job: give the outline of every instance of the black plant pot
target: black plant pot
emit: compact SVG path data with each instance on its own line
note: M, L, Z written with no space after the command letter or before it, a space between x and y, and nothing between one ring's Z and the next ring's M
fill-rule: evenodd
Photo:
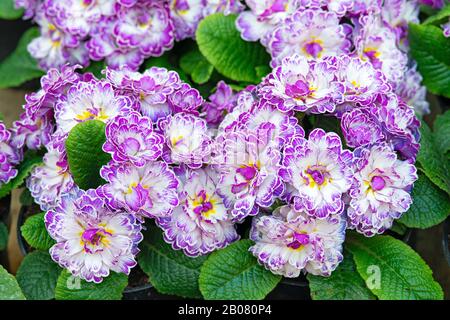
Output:
M446 219L445 223L444 221L443 232L443 236L442 241L443 253L446 260L450 268L450 240L449 242L450 234L450 217Z

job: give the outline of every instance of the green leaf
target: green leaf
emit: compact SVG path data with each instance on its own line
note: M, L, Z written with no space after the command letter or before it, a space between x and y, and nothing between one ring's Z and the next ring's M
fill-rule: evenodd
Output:
M32 216L27 219L24 224L21 228L22 235L28 243L33 247L37 249L46 251L52 247L56 242L51 238L46 229L44 219L45 213L40 213Z
M309 274L307 276L311 293L312 300L374 300L376 298L366 286L365 282L357 272L356 267L351 254L346 253L343 260L335 271L329 277L317 276Z
M42 156L37 153L33 151L28 151L25 155L23 161L19 164L17 168L18 172L17 176L9 181L9 182L5 184L0 187L0 198L4 197L10 193L14 189L21 187L25 180L31 172L35 167L42 164Z
M106 140L105 131L105 124L98 120L89 120L77 124L70 132L66 142L66 148L69 166L70 170L77 185L81 188L86 190L90 188L95 188L105 183L99 173L101 167L107 163L111 159L110 155L102 150L102 146Z
M187 52L181 57L180 62L180 66L185 73L190 74L192 79L195 83L202 84L207 82L210 78L213 72L214 68L206 59L200 52L198 49Z
M101 73L105 68L106 67L106 63L102 60L103 61L91 61L89 66L83 69L83 73L87 73L89 72L93 74L96 78L101 79L105 77L105 75Z
M412 192L413 203L408 211L400 218L400 222L411 228L420 228L425 229L440 223L445 220L450 213L450 196L444 192L430 181L425 175L419 173L419 178L415 183Z
M37 27L33 27L25 32L19 42L17 47L11 55L10 55L0 63L0 88L16 87L27 81L37 78L45 74L40 68L39 68L35 59L31 57L27 50L27 45L35 38L39 36L39 31Z
M421 147L418 154L417 159L421 166L421 169L429 179L443 190L450 194L450 170L449 165L444 156L439 149L437 144L430 129L426 123L422 121L420 129L421 137Z
M447 5L434 15L427 18L423 23L424 25L435 24L439 24L445 21L444 20L449 20L447 19L450 15L450 4L447 4Z
M71 275L71 274L68 270L64 270L58 278L56 287L55 296L57 300L119 300L122 298L122 294L128 282L128 278L125 274L112 272L108 277L104 278L102 282L98 284L91 282L87 282Z
M14 0L1 0L0 3L0 19L10 20L14 20L20 18L23 14L24 10L22 9L16 9L14 5Z
M250 240L242 240L232 244L225 248L212 253L204 264L201 269L199 281L200 289L205 299L210 300L222 299L225 300L237 300L235 299L250 300L262 299L274 289L281 279L281 276L275 275L258 264L257 260L248 250L252 243Z
M434 139L441 153L446 154L450 149L450 110L442 114L437 116L434 122L433 129L434 127Z
M150 282L161 294L169 294L192 298L201 298L201 294L199 290L198 281L201 266L208 257L204 256L194 258L188 257L180 250L175 250L168 244L163 239L161 232L156 228L149 228L145 235L144 240L141 244L141 252L138 257L139 266L149 277Z
M55 288L58 277L61 272L61 268L53 261L47 252L39 251L35 251L26 255L17 272L16 278L27 299L36 300L49 300L55 298Z
M404 236L406 233L408 229L408 227L407 226L403 224L398 219L394 221L390 229L392 231L398 234L399 235Z
M18 284L16 279L4 269L2 265L0 265L0 300L24 300L26 299L21 290Z
M233 80L254 83L259 83L261 79L261 67L269 65L270 57L262 45L257 42L248 42L243 40L235 26L236 15L231 15L225 16L221 13L217 13L209 16L202 20L199 25L196 34L197 43L202 54L221 74Z
M433 279L431 270L418 254L407 245L401 241L389 236L377 236L368 238L350 231L347 236L347 249L352 253L359 273L366 282L367 287L380 299L385 300L419 300L423 299L428 300L443 299L443 293L442 289L437 282Z
M7 246L8 240L8 231L7 227L4 223L0 221L0 251L5 250Z
M417 62L419 71L423 77L423 82L430 92L448 97L450 97L450 40L444 36L441 28L431 25L422 25L410 24L409 32L409 41L412 55Z

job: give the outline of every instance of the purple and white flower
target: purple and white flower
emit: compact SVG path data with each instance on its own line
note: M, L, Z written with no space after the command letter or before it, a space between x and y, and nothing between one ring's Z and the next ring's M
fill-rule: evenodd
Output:
M139 218L144 217L162 217L171 215L173 208L177 206L179 202L177 193L178 181L173 172L164 162L154 162L150 161L139 167L127 163L121 164L111 164L103 167L100 172L101 176L109 183L102 186L98 191L106 200L111 207L119 210L123 209L134 214Z
M43 164L34 168L26 182L27 187L34 199L35 203L39 204L42 210L48 210L57 206L63 195L70 193L77 189L76 185L70 173L66 154L64 144L61 139L56 138L46 146L47 152L43 158Z
M241 13L236 21L236 27L241 33L242 38L247 41L256 41L261 40L262 43L267 43L270 34L280 22L284 20L289 15L299 8L298 0L245 0L246 3L250 9L250 11L245 11Z
M327 56L334 56L350 52L351 42L348 37L351 32L351 26L344 24L339 24L339 17L333 12L325 11L321 9L315 8L313 9L299 10L280 23L271 35L267 47L272 57L271 65L275 67L281 63L284 58L295 54L299 54L309 59L323 58Z
M138 48L146 56L161 56L163 52L172 48L174 43L174 27L169 15L168 5L162 1L143 0L130 7L122 6L117 10L117 22L113 30L117 43L120 47L131 48Z
M299 277L301 271L315 275L328 276L335 270L343 258L342 252L346 225L345 218L339 215L323 219L318 219L309 215L304 211L297 211L288 205L277 208L271 216L261 215L254 218L252 228L250 232L250 238L256 243L249 250L265 268L276 274L291 278Z
M186 176L182 180L187 180L179 187L180 205L174 209L170 217L157 218L157 223L164 231L164 239L176 250L182 249L186 255L191 256L203 255L226 246L231 243L239 239L234 225L231 221L231 217L224 204L222 199L217 192L218 174L210 167L197 170L189 170L182 174Z
M386 144L380 143L367 148L362 147L355 149L353 162L354 172L353 184L349 192L351 198L347 212L349 228L354 229L367 236L372 236L379 233L383 233L387 229L391 227L394 220L400 218L402 214L409 209L412 199L409 193L413 184L418 178L415 166L408 161L400 161L394 151Z
M106 69L106 78L118 89L128 95L134 96L137 104L138 111L144 115L149 117L155 122L159 119L167 116L172 113L168 101L168 97L181 87L182 84L178 74L173 71L169 71L165 68L151 67L142 74L138 72L133 72L125 68L117 70Z
M111 211L105 204L104 199L96 195L95 190L91 189L85 192L80 190L77 194L63 196L55 208L47 212L45 216L45 225L51 237L56 240L56 244L50 249L51 258L62 267L67 269L72 275L90 282L100 283L112 271L128 275L133 267L137 264L135 257L139 251L138 244L143 238L141 231L141 226L132 215L124 211Z
M152 122L149 118L142 116L136 112L132 112L126 116L118 116L108 123L105 130L106 136L106 141L103 147L104 151L112 154L113 161L117 163L128 162L140 167L144 165L148 161L156 161L162 154L164 137L154 131Z
M229 132L220 135L215 142L215 156L213 161L217 166L220 176L217 192L221 196L226 207L231 210L231 215L234 221L239 221L250 215L256 215L259 210L259 206L264 207L270 207L273 203L276 197L280 196L284 190L284 186L278 174L280 168L281 154L279 148L279 144L271 139L270 128L263 134L243 131Z
M67 133L77 124L89 120L98 120L106 123L123 112L128 111L132 108L132 101L128 97L117 94L112 85L108 82L104 80L100 81L93 79L87 82L79 82L71 87L65 95L61 95L55 107L55 113L56 123L60 132Z
M223 81L219 81L217 84L216 91L209 96L209 101L205 102L202 107L202 112L204 115L205 119L210 126L218 126L221 122L227 112L231 112L233 110L235 103L237 99L237 95L233 93L233 89Z
M364 106L369 104L375 100L378 94L384 94L390 91L390 88L385 77L381 71L375 69L371 63L363 61L357 57L351 57L347 55L343 55L338 58L338 64L336 73L338 81L342 83L345 88L345 92L343 96L343 102L348 103L358 103Z
M336 101L341 101L345 90L343 85L336 80L336 61L334 58L315 61L308 61L304 56L298 55L294 55L283 60L280 66L276 67L271 74L265 78L260 86L259 91L262 97L272 104L276 105L280 111L285 112L292 110L304 112L306 111L314 113L334 112L336 105Z
M189 114L183 113L178 113L158 122L158 125L165 138L167 147L164 154L164 158L168 163L185 164L192 168L198 168L202 166L203 162L209 160L206 158L210 155L211 149L211 139L208 130L207 124L205 120Z
M291 142L284 148L283 168L280 172L281 177L288 185L285 197L289 202L293 200L293 205L294 209L299 211L306 210L309 215L322 219L334 214L340 214L344 208L344 203L341 195L347 192L351 185L352 181L352 170L349 162L352 156L348 150L343 150L341 141L338 135L332 132L327 133L323 130L318 128L313 130L310 134L308 141L302 137L293 138Z
M359 18L360 28L354 40L357 55L364 61L369 61L376 69L381 70L389 81L396 83L402 78L406 70L407 61L408 61L406 54L397 47L397 41L396 34L391 29L384 25L380 18L377 16L369 15Z
M21 159L21 154L18 149L11 145L11 133L6 127L3 122L0 122L0 187L3 183L7 183L17 175L18 171L14 167Z
M354 148L371 144L381 141L384 139L383 131L381 126L371 113L369 108L358 108L342 114L341 123L342 132L345 138L347 146Z

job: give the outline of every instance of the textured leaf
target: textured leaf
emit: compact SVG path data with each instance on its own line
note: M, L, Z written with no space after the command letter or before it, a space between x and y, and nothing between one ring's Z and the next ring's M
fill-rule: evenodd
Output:
M243 40L235 26L236 15L223 16L220 12L209 16L202 20L199 25L196 34L197 43L202 54L221 74L233 80L254 83L260 82L261 78L261 67L269 65L270 57L262 45L257 42L248 42Z
M389 236L376 236L371 238L367 238L356 233L350 232L347 237L347 248L352 253L359 273L366 282L368 287L379 299L388 300L402 300L443 299L443 291L437 282L433 279L431 270L418 254L407 245L401 241Z
M419 71L423 77L423 82L430 92L450 97L450 40L444 36L441 28L431 25L422 25L410 24L409 32L409 41L412 55L417 62Z
M28 188L24 188L20 195L20 196L19 200L21 205L26 206L30 206L34 203L34 199L31 194Z
M102 146L106 140L105 131L105 124L98 120L87 120L89 121L79 123L71 130L66 141L66 147L69 167L75 181L79 187L86 190L90 188L96 188L106 182L101 178L99 172L102 166L106 164L111 159L110 155L102 150Z
M225 248L212 253L204 264L201 269L199 281L200 289L205 299L214 300L218 299L231 300L241 299L244 300L250 300L263 299L266 295L272 291L281 279L281 276L275 275L258 264L257 260L248 250L252 243L250 240L242 240L232 244Z
M434 15L426 19L423 24L425 25L430 24L439 24L442 22L447 22L448 19L447 19L450 15L450 4L447 4L447 5Z
M128 278L125 274L112 272L108 277L104 278L102 282L98 284L88 282L72 276L69 271L65 270L60 274L57 282L55 294L57 300L119 300L122 298L122 294L128 282Z
M434 138L439 149L441 153L445 153L450 151L450 111L448 111L443 114L437 116L434 122Z
M0 19L10 20L14 20L20 18L23 14L24 10L22 9L16 9L14 5L14 0L1 0L0 3Z
M335 271L329 277L317 276L309 274L307 276L311 293L312 300L372 300L376 298L367 287L364 281L358 273L351 254L346 253L343 260Z
M33 151L28 151L25 155L23 161L19 164L17 168L18 172L17 176L9 181L9 182L5 184L0 187L0 198L4 197L10 193L14 189L21 187L25 180L34 168L42 163L42 156Z
M10 274L4 269L2 265L0 265L0 300L25 300L25 297L22 292L14 276Z
M36 300L47 300L55 298L55 288L58 277L61 272L61 268L53 261L47 252L39 251L34 251L25 256L17 272L16 278L21 288L27 299Z
M423 121L420 129L421 137L421 147L417 156L417 160L420 164L423 171L429 179L443 190L450 194L450 170L449 165L444 156L439 149L437 144L430 129L426 123Z
M200 272L200 268L208 256L203 256L195 258L188 257L181 250L175 250L168 244L164 242L160 231L156 228L149 228L141 245L141 252L138 257L139 266L149 277L150 282L161 294L169 294L192 298L201 298L201 294L198 286L198 279Z
M192 79L195 83L202 84L207 82L210 78L213 72L214 68L202 54L198 50L193 50L188 52L181 57L180 62L180 66L185 73L190 74Z
M8 231L7 227L4 223L0 221L0 251L5 250L7 246L8 240Z
M412 193L413 202L409 210L400 218L400 222L411 228L428 228L437 224L445 220L450 213L450 196L436 186L423 174L419 174L419 178L414 185Z
M55 243L48 233L45 226L44 217L45 213L40 213L32 216L27 219L24 224L21 228L22 235L28 243L34 248L45 251L51 248Z
M0 88L16 87L27 81L37 78L43 75L44 73L38 66L36 60L30 56L27 50L27 45L35 38L39 36L39 31L37 27L33 27L25 32L20 40L16 49L5 59L0 64Z

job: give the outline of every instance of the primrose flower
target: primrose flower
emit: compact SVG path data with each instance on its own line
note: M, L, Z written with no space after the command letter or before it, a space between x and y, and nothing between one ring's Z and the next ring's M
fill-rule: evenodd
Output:
M30 117L25 113L20 114L20 119L14 122L11 130L12 134L12 138L11 142L14 147L21 149L25 146L29 149L33 150L37 150L43 146L50 142L50 138L54 130L54 124L51 117L47 115L40 116Z
M138 244L143 238L141 232L141 226L133 216L124 211L110 211L102 198L96 195L95 190L91 189L85 192L80 190L77 194L63 196L55 208L47 212L45 216L45 225L51 237L56 240L56 244L50 249L51 258L62 267L67 269L72 275L90 282L100 283L112 271L129 275L131 269L137 264L135 257L139 251Z
M351 31L351 26L339 23L339 17L333 12L328 12L321 9L314 8L314 9L299 10L284 20L273 32L269 40L268 49L272 57L271 65L274 67L280 64L284 58L295 54L299 54L309 59L314 59L337 55L350 52L351 42L347 38Z
M103 167L100 172L101 176L109 183L101 187L98 191L106 200L111 207L118 210L124 209L140 217L156 217L169 216L172 212L173 208L179 204L177 192L178 182L172 170L163 162L152 162L150 161L139 167L127 163L121 164L111 164Z
M60 96L55 108L55 116L58 129L64 133L68 133L77 123L83 122L89 120L98 120L107 122L122 112L129 111L132 106L131 100L125 96L118 95L111 84L104 80L100 81L93 79L87 82L79 82L71 87L65 95Z
M280 111L285 112L292 110L303 112L308 111L314 113L334 112L336 101L341 101L343 95L345 90L343 85L336 81L336 61L334 58L315 61L308 61L305 57L298 55L294 55L283 60L280 66L277 67L265 78L260 86L259 91L262 97L272 104L276 105Z
M141 115L135 111L125 116L118 116L108 123L105 130L106 136L106 141L103 147L104 151L112 154L112 158L116 163L129 162L137 166L143 166L148 161L155 161L162 155L162 151L164 140L163 136L153 131L153 125L150 119Z
M349 192L351 198L347 212L349 228L354 229L367 236L372 236L378 233L382 233L387 229L391 227L394 220L400 218L402 214L408 210L412 201L411 197L409 193L413 184L418 178L415 166L408 161L400 161L394 151L386 143L379 143L368 148L362 147L355 149L353 162L354 172L353 184Z
M378 103L374 104L371 108L371 113L377 117L378 121L383 127L383 132L386 138L393 146L394 150L398 152L404 159L415 159L417 155L420 146L419 141L420 135L419 130L420 122L415 115L414 108L408 105L394 94L390 94L390 95L382 97Z
M338 81L342 83L345 87L345 92L343 96L343 101L347 103L358 103L364 106L369 104L375 100L378 94L383 94L389 92L390 88L385 77L382 72L374 68L371 63L363 61L357 57L351 57L347 55L343 55L338 58L338 64L336 73Z
M381 15L383 20L387 22L394 31L397 37L397 41L400 48L404 50L407 49L408 45L407 41L408 25L410 23L419 23L419 14L420 6L417 1L397 0L384 0L383 5L381 9Z
M138 2L134 5L130 7L122 6L117 10L117 22L114 28L114 33L117 43L120 47L131 48L138 48L146 56L160 56L163 52L172 48L174 43L174 27L171 19L170 19L168 6L164 2L158 1L145 0Z
M86 0L66 0L64 1L46 1L45 4L46 15L52 18L58 28L65 31L67 33L81 39L87 37L93 25L99 21L102 15L102 12L100 7L98 1ZM109 7L108 11L112 13L114 4L113 1L102 1Z
M42 210L48 210L54 208L59 202L62 196L71 192L77 188L73 179L70 173L66 154L64 144L60 138L53 137L53 141L46 145L47 151L43 158L43 164L34 168L26 182L26 185L30 192L36 203L39 204Z
M209 96L209 101L205 102L202 107L202 111L205 115L205 119L210 126L218 126L224 118L226 113L232 111L234 107L237 97L237 95L233 93L233 89L223 81L219 81L217 84L216 91Z
M359 20L361 27L354 41L357 55L364 61L369 61L376 69L381 70L389 81L396 83L402 78L405 71L406 71L407 59L408 61L406 54L400 50L397 46L396 34L391 29L384 25L378 16L369 15L367 16L362 16Z
M203 17L203 0L169 0L170 14L173 21L176 40L180 41L187 38L194 37L198 24Z
M21 154L19 154L18 149L13 147L11 144L11 133L6 127L3 122L0 122L0 186L4 183L6 183L16 176L18 171L14 167L14 165L18 164L21 159Z
M293 199L294 209L299 211L306 210L310 215L321 219L326 218L333 214L340 214L344 208L344 203L341 195L347 192L351 185L352 181L352 172L349 162L351 158L351 152L342 150L341 140L337 134L332 132L326 133L323 129L317 128L310 133L308 141L301 137L293 138L284 150L283 167L280 174L284 181L289 184L288 190L285 196L289 202Z
M176 250L182 249L186 255L191 256L203 255L226 246L231 243L239 239L239 237L229 214L221 198L217 192L218 175L210 166L204 169L194 170L187 169L184 185L180 185L179 191L180 197L180 205L175 208L171 216L157 219L157 223L164 231L164 239Z
M220 176L217 191L222 198L226 207L231 210L231 215L234 221L239 221L250 215L256 215L259 210L259 206L266 207L270 207L273 203L276 197L280 196L284 189L284 186L278 174L280 167L281 155L278 142L269 139L272 135L269 129L263 134L241 131L224 133L218 137L215 142L215 149L216 153L213 161L217 166Z
M242 38L247 41L256 41L261 40L262 43L267 43L270 34L280 22L284 20L289 15L296 11L300 7L297 0L245 0L246 3L250 9L250 11L245 11L241 13L236 21L236 27L241 33Z
M249 250L265 268L276 274L291 278L299 277L301 271L307 272L314 275L329 276L336 268L343 259L342 250L342 245L344 241L346 224L345 219L339 215L320 220L302 211L297 211L288 205L277 208L271 216L261 215L254 218L249 238L256 242Z
M138 107L138 111L144 115L150 117L153 122L172 113L168 101L168 97L181 87L182 84L177 73L173 71L169 71L165 68L151 67L142 74L138 72L133 72L125 68L118 70L106 69L106 77L118 90L122 91L126 94L134 97Z
M210 153L210 149L211 139L209 135L206 121L193 115L182 113L178 113L161 120L158 124L165 137L167 149L164 155L164 159L169 163L175 163L179 164L183 163L193 168L200 168Z
M358 147L376 143L384 139L383 131L381 126L373 116L368 108L359 108L347 112L342 115L341 124L342 132L345 138L347 146L355 148Z
M430 113L429 104L426 98L426 87L421 85L423 79L419 72L417 72L416 68L416 64L415 64L406 71L402 80L398 82L394 90L397 95L407 104L414 107L415 112L420 115L424 115Z
M65 32L56 26L47 16L43 10L39 10L34 18L35 22L39 25L40 32L40 36L34 39L29 43L27 48L31 55L33 57L38 60L40 67L45 70L52 68L58 68L68 63L72 65L79 64L86 67L89 63L89 59L88 52L85 47L81 44L80 39L75 36Z
M122 47L117 44L116 37L114 34L114 29L116 20L115 16L102 18L92 29L89 38L86 43L86 47L89 53L90 58L95 61L100 61L104 59L109 68L118 70L125 65L130 69L136 71L143 62L145 57L138 48Z

